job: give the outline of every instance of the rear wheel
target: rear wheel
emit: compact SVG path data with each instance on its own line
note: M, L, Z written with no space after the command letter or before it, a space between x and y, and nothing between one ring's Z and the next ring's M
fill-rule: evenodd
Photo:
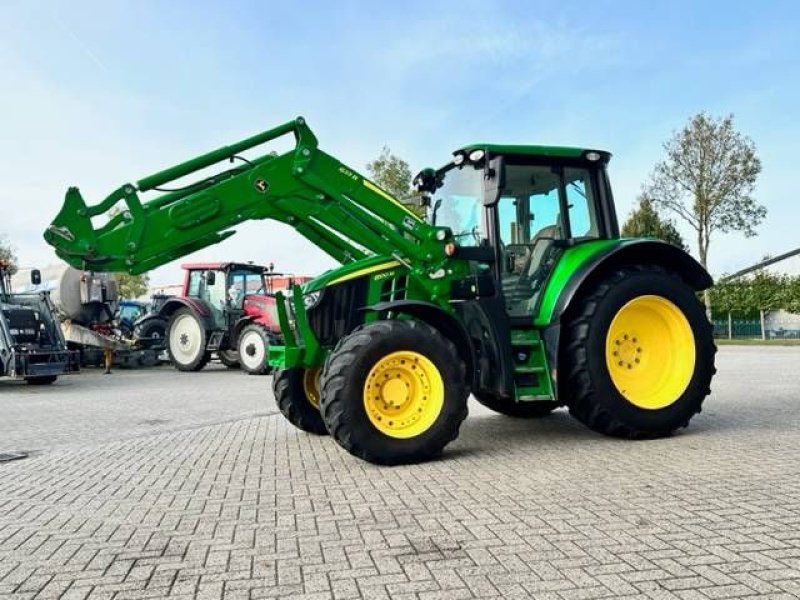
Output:
M168 340L168 350L171 362L179 371L199 371L209 362L210 353L206 351L206 331L198 316L190 308L181 308L174 313L170 319L167 336Z
M57 380L57 376L53 375L49 376L44 376L28 377L24 380L30 385L48 385L53 383Z
M511 417L520 418L541 418L550 415L559 405L553 402L517 402L513 399L508 399L488 394L473 393L477 401L491 410Z
M595 431L624 438L649 438L669 435L679 428L687 426L693 415L700 412L703 401L710 392L710 382L715 372L712 329L694 292L682 279L655 266L621 269L599 283L577 305L575 315L567 324L564 334L561 393L572 415Z
M326 361L322 377L322 415L328 429L337 442L355 456L377 464L406 464L430 459L440 454L443 448L457 437L460 425L467 416L467 389L465 383L465 367L453 344L430 326L416 321L395 321L389 320L367 324L341 339Z
M240 366L238 352L234 350L219 350L217 353L219 359L221 363L230 369L238 369Z
M279 369L274 373L273 384L273 390L277 405L281 412L295 427L308 432L324 436L328 433L320 413L319 406L320 395L319 386L319 376L321 369L317 367L312 369L295 368L289 369Z
M251 323L244 327L240 333L238 344L238 350L239 362L242 368L249 374L260 375L268 373L270 370L267 360L269 355L269 334L265 327L256 323Z

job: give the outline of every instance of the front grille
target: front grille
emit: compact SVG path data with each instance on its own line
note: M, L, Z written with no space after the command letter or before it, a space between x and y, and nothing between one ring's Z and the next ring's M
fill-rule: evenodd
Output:
M364 316L361 310L365 305L369 278L363 277L323 289L319 303L308 311L308 318L310 326L321 345L327 347L333 347L339 339L351 331L363 322Z

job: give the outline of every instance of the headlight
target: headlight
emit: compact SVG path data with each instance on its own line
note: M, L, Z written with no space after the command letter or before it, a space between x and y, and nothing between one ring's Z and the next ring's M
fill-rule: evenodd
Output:
M311 292L303 296L303 301L305 309L308 310L312 308L318 304L321 297L321 292L317 291L315 292Z
M470 152L469 156L469 160L474 163L479 161L483 159L485 155L485 151L481 149L477 149Z

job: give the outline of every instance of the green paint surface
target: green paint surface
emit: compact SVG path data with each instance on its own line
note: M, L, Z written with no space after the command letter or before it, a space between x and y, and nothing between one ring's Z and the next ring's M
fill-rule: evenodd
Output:
M551 323L558 315L553 316L553 311L558 298L576 271L598 253L621 243L621 240L596 240L579 244L565 250L548 281L538 313L534 320L536 326L545 326Z

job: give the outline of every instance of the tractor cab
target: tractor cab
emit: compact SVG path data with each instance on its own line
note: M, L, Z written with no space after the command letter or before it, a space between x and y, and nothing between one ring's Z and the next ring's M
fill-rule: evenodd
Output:
M454 153L454 160L437 171L423 171L415 180L418 190L428 195L422 202L428 206L427 214L430 224L451 229L455 241L454 256L475 257L478 271L489 274L504 298L505 311L512 324L530 325L541 303L542 290L564 250L582 242L618 238L618 226L605 170L610 155L605 152L558 147L482 145L467 147Z
M210 309L216 324L221 328L227 328L245 316L258 317L262 320L271 323L276 323L274 312L274 297L272 282L274 271L273 265L266 267L249 263L193 263L181 265L186 272L183 297L199 299Z

